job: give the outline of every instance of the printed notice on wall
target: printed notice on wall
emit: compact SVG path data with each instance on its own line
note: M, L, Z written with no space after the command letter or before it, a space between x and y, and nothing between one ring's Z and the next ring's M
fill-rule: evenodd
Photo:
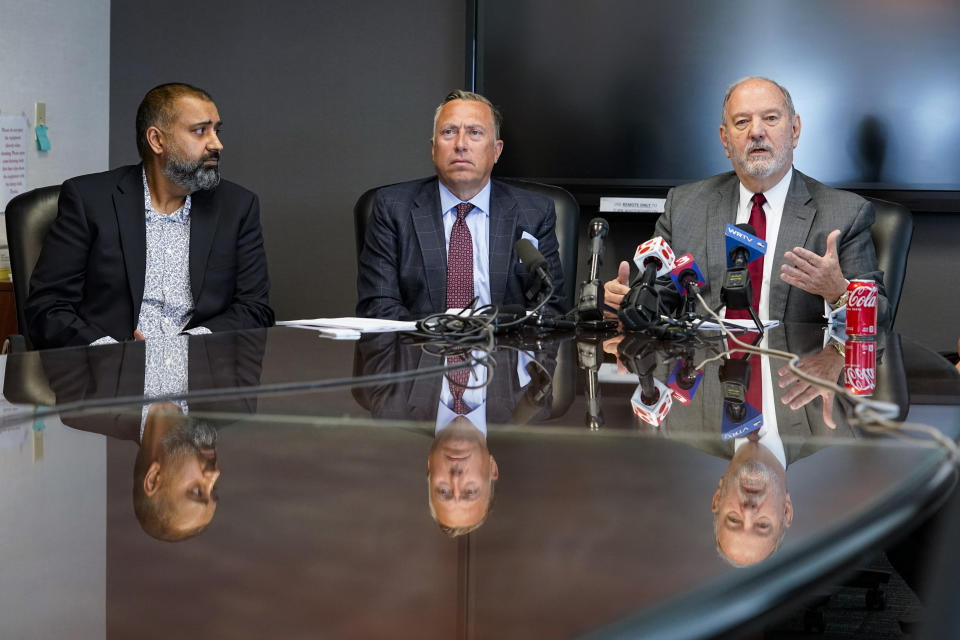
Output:
M0 115L0 211L4 211L9 200L15 196L27 190L27 162L28 124L26 116L6 116Z

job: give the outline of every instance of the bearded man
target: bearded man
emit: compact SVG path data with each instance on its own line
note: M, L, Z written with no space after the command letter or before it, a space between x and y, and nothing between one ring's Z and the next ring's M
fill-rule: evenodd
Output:
M66 180L61 189L57 217L50 229L31 279L26 307L27 332L36 349L90 345L187 333L198 334L273 325L274 315L268 301L269 283L257 195L220 177L220 116L209 93L186 84L170 83L150 89L139 106L136 121L137 145L142 164Z
M802 123L787 89L768 78L749 77L730 85L723 100L719 138L734 171L669 190L663 212L656 224L655 235L665 238L677 256L690 252L708 279L703 294L712 309L720 307L720 290L726 268L725 225L748 222L767 244L766 256L751 263L750 277L754 296L752 306L762 321L823 322L825 313L846 303L846 287L851 279L869 279L878 282L878 325L889 325L888 305L871 234L875 216L872 203L855 194L831 188L793 169L793 152L799 141ZM629 264L622 262L616 279L605 283L605 302L616 310L628 288Z

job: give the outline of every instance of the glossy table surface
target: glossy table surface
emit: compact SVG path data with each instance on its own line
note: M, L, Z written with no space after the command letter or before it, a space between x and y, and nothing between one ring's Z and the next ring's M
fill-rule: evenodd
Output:
M412 637L422 638L699 637L738 627L844 567L913 525L952 488L953 472L944 449L925 436L877 435L834 406L835 430L825 425L820 399L794 410L778 402L763 415L767 424L774 415L783 446L792 515L780 548L752 566L737 568L719 552L711 506L734 451L734 440L723 441L724 360L704 364L688 403L676 398L658 427L638 419L630 403L646 384L669 388L678 370L722 350L715 340L684 348L629 337L621 343L591 335L513 336L500 340L488 362L480 421L488 431L480 452L496 462L495 500L482 525L467 535L449 538L431 516L425 469L438 427L447 427L439 402L444 385L443 358L395 334L366 337L359 342L333 341L306 330L275 328L180 339L174 348L136 343L6 356L0 450L0 555L0 637L149 638L196 632L219 638ZM173 544L150 536L132 505L137 466L151 463L141 425L153 425L158 407L188 423L201 422L216 430L216 510L203 532ZM930 422L953 440L960 434L960 379L948 364L906 338L893 334L881 338L876 398L897 403L900 416ZM772 329L768 345L805 355L822 351L822 328L801 326ZM779 362L774 361L762 378L776 398ZM194 456L211 471L212 453Z

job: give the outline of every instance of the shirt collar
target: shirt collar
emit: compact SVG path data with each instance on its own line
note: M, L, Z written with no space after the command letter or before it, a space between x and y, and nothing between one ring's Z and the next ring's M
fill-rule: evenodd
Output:
M191 194L187 195L183 206L169 214L162 214L152 207L152 200L145 172L145 168L141 168L144 191L144 198L145 216L148 221L159 220L167 220L174 223L184 224L188 221L191 207Z
M794 171L792 167L774 187L763 193L771 209L775 211L782 211L792 178ZM739 188L741 206L750 201L755 193L747 189L740 181Z
M453 210L462 201L449 190L442 182L438 180L441 205L441 210L444 216ZM486 185L472 199L466 201L474 205L477 211L478 210L488 217L490 210L489 206L491 190L491 180L488 180Z

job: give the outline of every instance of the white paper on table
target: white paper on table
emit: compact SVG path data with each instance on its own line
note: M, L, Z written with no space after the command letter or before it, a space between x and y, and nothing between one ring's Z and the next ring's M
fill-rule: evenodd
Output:
M756 325L752 319L724 319L724 323L728 328L733 327L749 330L756 330ZM719 331L721 326L717 323L712 321L705 321L696 326L698 330L708 330ZM764 329L773 328L780 325L779 321L773 320L762 324Z
M285 321L278 321L276 325L319 330L347 330L360 333L369 333L403 331L416 331L416 321L403 321L369 318L341 317L339 318L321 318ZM347 337L346 333L338 337Z

